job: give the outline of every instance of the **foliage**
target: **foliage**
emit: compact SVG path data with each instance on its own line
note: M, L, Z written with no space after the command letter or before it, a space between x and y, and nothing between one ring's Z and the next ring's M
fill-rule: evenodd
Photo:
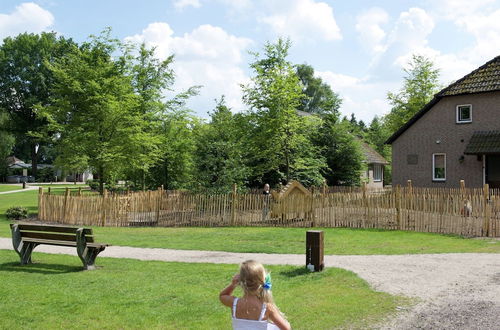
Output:
M412 59L409 63L409 68L404 70L405 74L403 88L397 93L389 92L387 96L392 106L390 113L385 116L384 120L390 133L393 134L410 119L422 108L430 101L433 96L439 89L439 70L435 68L434 63L429 59L423 56L413 54Z
M7 131L8 119L7 114L2 112L2 110L0 107L0 182L7 174L7 166L6 159L11 153L15 141L14 136Z
M302 92L307 96L302 99L298 109L302 111L321 115L328 114L334 115L338 117L340 107L342 100L338 94L332 91L331 87L320 78L314 76L314 70L312 66L306 64L296 65L296 72L302 84Z
M81 171L88 167L94 169L98 176L101 192L105 182L113 182L120 173L129 168L141 169L157 160L159 139L147 129L149 123L145 120L139 106L141 99L134 93L131 76L128 72L129 60L127 49L117 40L111 38L109 30L78 47L73 47L72 52L50 67L56 79L54 87L55 97L51 106L46 108L46 114L53 127L59 134L58 144L59 152L57 162L61 167Z
M266 43L264 47L264 57L255 52L255 61L250 65L254 73L251 84L243 86L243 100L251 109L248 118L253 129L249 147L251 159L249 165L254 170L253 181L262 183L267 182L273 185L286 182L299 177L304 166L307 162L303 158L312 145L301 131L302 123L296 112L304 96L299 79L291 63L286 59L291 44L289 40L279 39L276 44ZM319 177L321 166L313 162L308 170L319 174L314 177Z
M192 185L194 174L194 153L196 146L195 136L197 128L199 125L199 120L190 113L190 111L181 109L173 109L164 114L160 131L161 137L160 160L150 171L149 185L153 188L163 185L165 189L171 190L188 188Z
M363 168L363 156L360 147L359 140L350 132L351 126L348 122L343 121L337 124L335 116L325 115L322 124L314 138L314 142L321 150L322 155L326 160L328 166L323 172L327 185L360 185L360 175Z
M39 35L23 33L13 38L7 36L0 47L0 108L8 112L10 119L10 129L16 138L16 153L18 157L31 158L33 171L33 175L36 176L37 164L41 145L46 142L53 132L47 130L46 121L38 112L39 106L49 105L52 94L51 87L54 81L52 72L47 66L64 57L75 44L70 39L58 38L55 33L43 33Z
M239 186L243 186L248 175L249 171L244 162L244 145L241 134L239 130L238 117L232 114L231 110L226 106L224 96L217 102L214 111L210 113L211 119L209 123L202 126L201 127L197 136L196 159L197 175L198 185L211 191L218 192L230 192L234 183Z
M24 207L20 206L15 206L8 208L5 212L5 213L7 220L17 220L24 219L28 218L28 209Z
M36 178L36 182L51 182L55 180L55 175L54 168L50 167L46 167L38 170L38 173Z

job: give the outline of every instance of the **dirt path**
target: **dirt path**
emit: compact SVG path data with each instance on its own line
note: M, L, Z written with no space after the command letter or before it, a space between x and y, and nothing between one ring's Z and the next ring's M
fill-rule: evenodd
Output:
M500 254L471 254L396 255L348 256L325 256L326 266L333 266L351 270L371 284L374 289L391 293L418 298L420 302L415 307L401 313L395 319L387 320L376 328L391 329L500 329ZM247 259L256 259L265 264L277 264L304 265L305 255L284 254L229 253L227 252L180 250L111 246L101 253L101 257L130 258L144 260L237 264ZM74 248L39 246L36 251L40 252L77 255ZM0 249L12 249L11 239L0 238Z
M20 186L20 189L18 190L12 190L8 191L0 192L0 194L5 194L16 193L26 191L39 189L38 188L37 186L26 186L26 188L24 189L22 189L22 185L18 185Z

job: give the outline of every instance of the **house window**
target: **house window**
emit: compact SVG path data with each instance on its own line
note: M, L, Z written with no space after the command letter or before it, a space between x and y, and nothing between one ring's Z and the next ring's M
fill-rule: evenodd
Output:
M446 154L442 153L435 153L437 154L433 154L433 181L445 181L446 179Z
M383 177L383 169L382 165L376 164L374 164L373 169L373 178L374 182L378 182L382 181Z
M457 124L458 123L468 123L472 122L472 107L469 103L468 105L458 105L456 109Z

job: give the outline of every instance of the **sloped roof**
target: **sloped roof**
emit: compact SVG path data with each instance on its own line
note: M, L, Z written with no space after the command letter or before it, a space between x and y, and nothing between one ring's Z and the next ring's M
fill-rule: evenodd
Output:
M398 137L427 112L443 97L448 96L471 94L496 91L500 91L500 56L498 56L471 72L442 90L435 95L432 100L428 103L419 111L406 123L390 137L385 143L388 144L392 144Z
M16 164L26 164L21 160L19 159L14 156L10 156L6 158L6 162L8 166Z
M466 154L500 154L500 131L475 131L468 144L464 152Z
M384 164L384 165L388 164L387 160L375 150L370 146L366 143L362 141L360 141L361 145L361 148L367 164Z

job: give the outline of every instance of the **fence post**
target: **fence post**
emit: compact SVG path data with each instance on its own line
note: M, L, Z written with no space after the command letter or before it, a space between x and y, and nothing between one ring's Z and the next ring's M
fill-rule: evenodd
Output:
M81 196L82 194L82 187L79 187L78 190L78 196Z
M51 195L51 187L48 187L48 195Z
M105 226L106 224L106 204L108 192L105 188L103 191L101 209L101 222L102 226Z
M401 189L400 185L397 185L396 188L396 221L398 229L400 229L401 223Z
M159 223L160 217L160 211L163 194L163 185L160 187L159 187L157 192L159 196L158 197L157 202L156 219L156 225L160 224Z
M490 222L489 215L489 184L485 184L483 188L483 200L484 204L483 217L483 236L487 237L488 235L489 237L489 226Z
M38 203L38 207L39 211L38 216L39 220L44 220L43 209L44 209L43 200L43 187L39 187Z
M236 212L237 194L237 184L235 183L233 184L232 193L231 214L231 218L230 225L233 226L235 225L236 219Z
M367 198L366 194L367 192L367 186L366 182L363 182L362 189L362 196L364 212L364 216L362 220L362 227L365 228L366 228L366 218L369 216Z
M68 200L70 192L69 188L67 186L65 190L63 209L63 223L67 223L66 220L67 214Z

